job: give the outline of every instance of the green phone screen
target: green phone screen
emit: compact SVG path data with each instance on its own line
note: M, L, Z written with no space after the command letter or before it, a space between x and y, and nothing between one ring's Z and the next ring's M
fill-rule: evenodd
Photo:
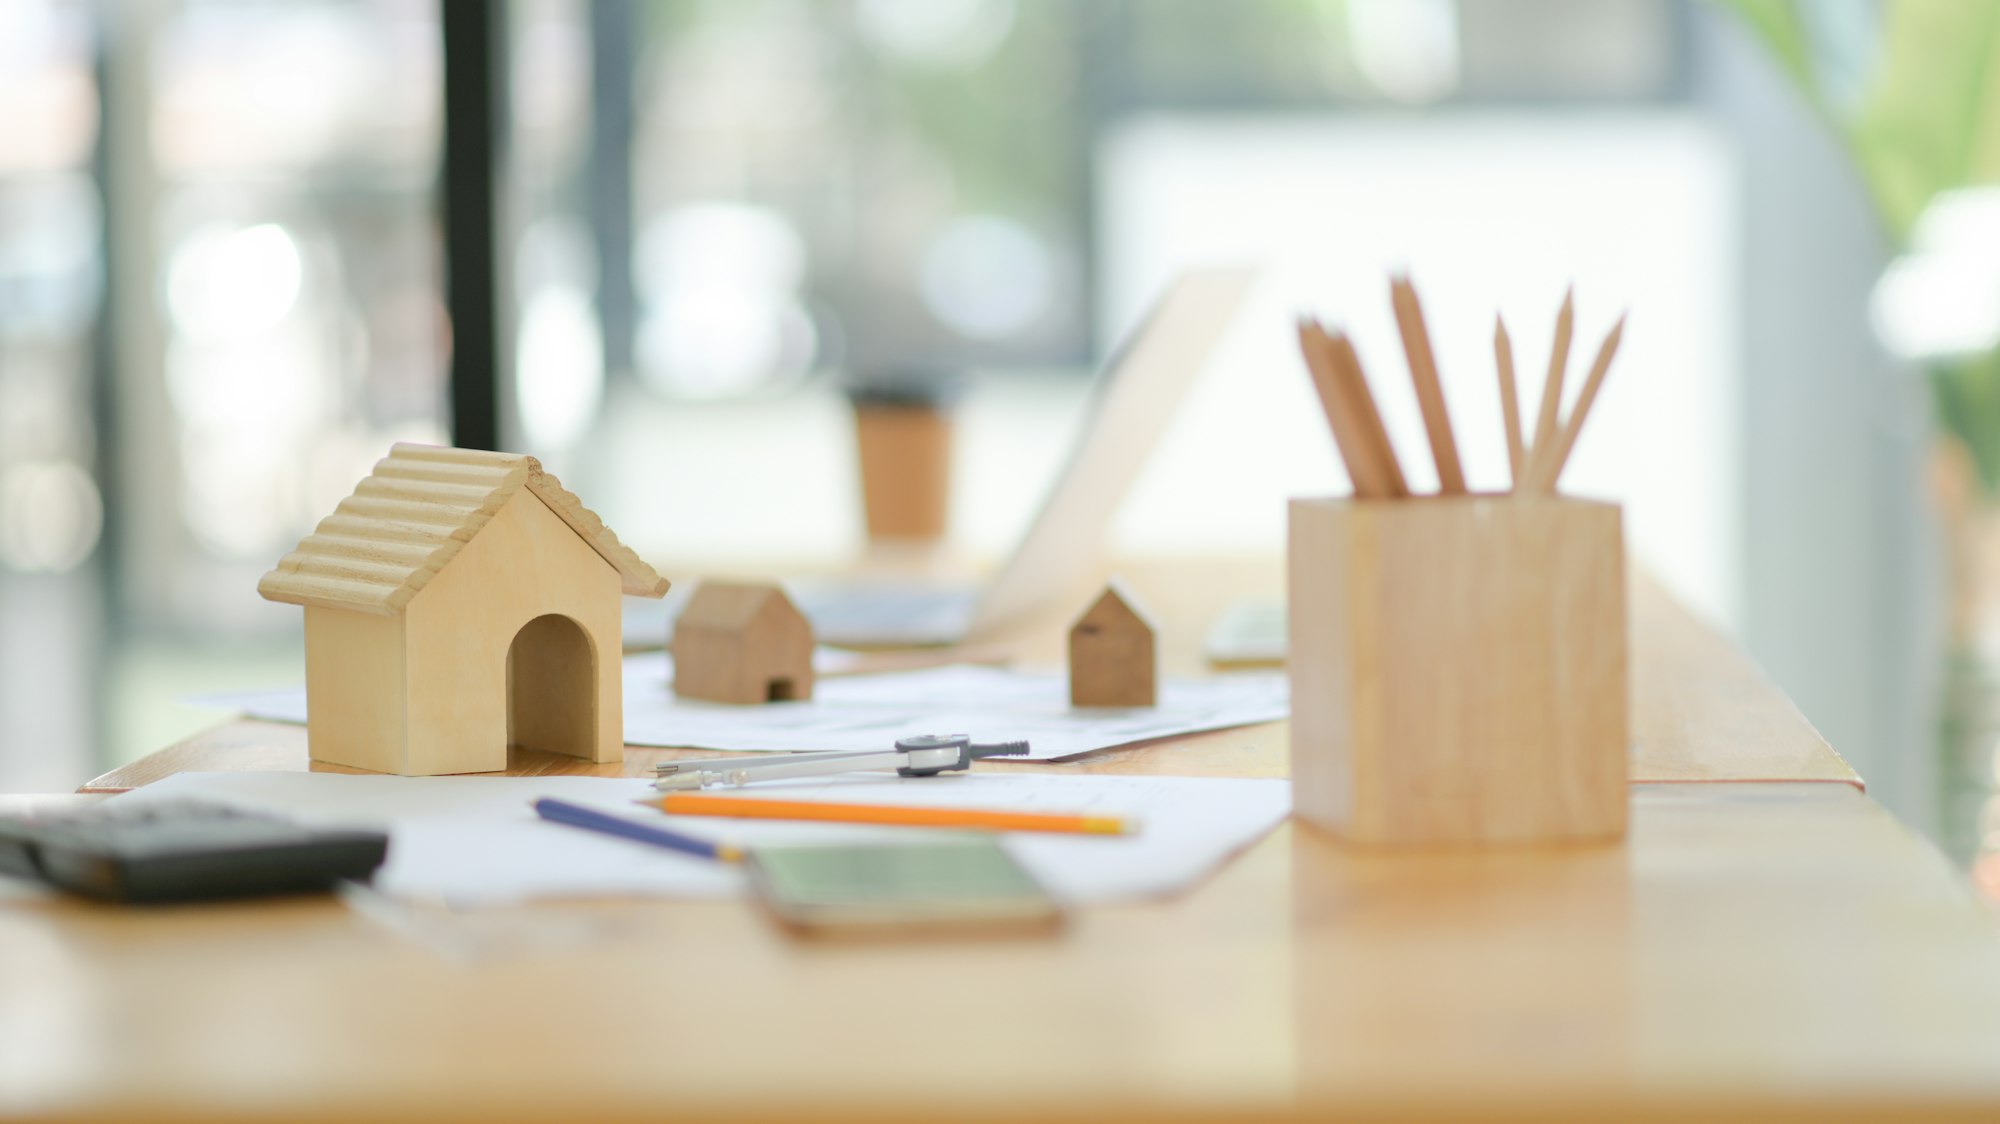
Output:
M1053 900L997 841L989 837L971 836L938 841L836 846L790 846L757 848L750 854L751 870L767 902L786 920L805 925L956 921L1051 920L1057 915Z

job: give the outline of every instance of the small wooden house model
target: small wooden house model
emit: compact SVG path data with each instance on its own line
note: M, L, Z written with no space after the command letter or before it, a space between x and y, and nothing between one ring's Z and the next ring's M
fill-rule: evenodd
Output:
M305 607L309 746L313 760L407 776L503 770L513 745L607 762L623 760L621 594L660 597L669 585L529 456L398 443L338 508L258 583L263 597Z
M811 699L814 687L813 656L814 636L809 622L777 585L710 581L700 584L676 620L671 645L674 664L674 690L678 696L728 703L750 704Z
M1157 704L1157 659L1154 629L1121 585L1114 580L1073 625L1069 634L1069 671L1072 706L1149 707Z

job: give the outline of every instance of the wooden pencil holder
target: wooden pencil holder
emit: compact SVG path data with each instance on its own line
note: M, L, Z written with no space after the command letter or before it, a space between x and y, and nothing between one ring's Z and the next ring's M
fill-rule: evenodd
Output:
M1622 837L1627 822L1627 647L1621 511L1617 505L1559 497L1457 495L1390 500L1294 499L1289 510L1289 619L1292 769L1296 815L1349 841L1385 844L1464 844L1606 840Z

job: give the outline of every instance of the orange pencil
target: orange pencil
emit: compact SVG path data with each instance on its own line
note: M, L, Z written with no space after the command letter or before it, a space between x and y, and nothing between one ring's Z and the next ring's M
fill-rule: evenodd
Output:
M638 801L672 814L950 828L1090 834L1131 834L1137 831L1137 824L1123 817L998 811L975 809L874 805L716 796L696 793L671 793L662 798Z

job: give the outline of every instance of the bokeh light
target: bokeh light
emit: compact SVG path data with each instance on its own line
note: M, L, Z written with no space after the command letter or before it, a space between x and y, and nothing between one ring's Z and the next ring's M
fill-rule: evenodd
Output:
M74 568L89 557L100 539L103 516L102 501L96 484L82 467L70 461L16 463L0 473L0 562L17 571L64 572Z
M1031 229L1016 220L994 215L972 215L953 219L926 245L918 285L926 308L941 321L966 337L982 340L1002 340L1031 330L1050 312L1057 288L1057 271L1051 250Z
M582 437L596 417L604 385L604 353L602 332L593 303L583 291L571 286L548 285L532 296L521 311L516 352L516 391L520 426L531 447L538 450L566 449Z
M88 179L80 175L51 175L0 185L0 302L6 306L0 316L12 330L54 334L86 330L95 311L101 287L101 265L92 251L98 243L101 227L96 194Z
M88 68L76 63L89 54L90 32L80 5L60 5L42 0L13 0L0 6L0 104L7 112L0 112L0 173L60 173L86 162L96 129L99 101Z
M1870 312L1877 335L1892 352L1907 359L1928 360L1976 354L2000 345L2000 188L1984 187L1942 193L1925 211L1912 234L1912 250L1889 264L1872 292Z
M292 310L299 296L302 273L299 249L288 231L280 225L267 223L236 229L209 227L193 233L174 250L168 265L168 303L175 328L188 339L205 342L257 335L271 330Z
M1437 102L1458 87L1460 64L1457 0L1346 0L1348 33L1357 69L1381 93L1394 100L1411 103Z
M855 30L866 45L894 60L943 69L968 69L986 60L1005 41L1016 20L1014 0L859 0L854 9Z
M711 399L771 389L794 379L808 368L817 353L818 333L799 293L805 274L806 252L802 237L786 217L773 209L741 204L705 203L674 209L648 225L640 237L635 264L643 310L636 343L636 362L643 382L661 393L679 398Z
M643 230L637 251L636 269L642 290L656 293L709 286L769 290L792 290L802 281L806 256L804 242L791 220L775 209L742 203L710 202L681 206L662 216Z

